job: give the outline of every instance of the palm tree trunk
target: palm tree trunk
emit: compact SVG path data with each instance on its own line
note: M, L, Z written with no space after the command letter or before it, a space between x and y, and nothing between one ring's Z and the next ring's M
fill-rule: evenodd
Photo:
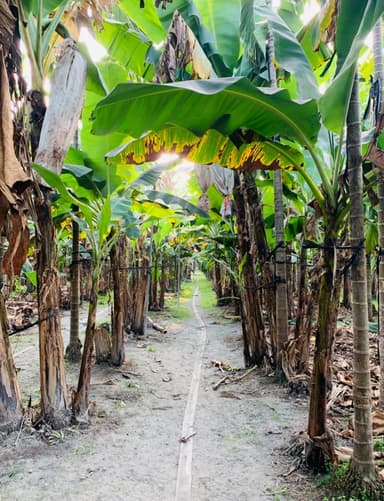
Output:
M350 227L351 243L355 257L352 262L351 272L352 278L352 305L354 345L353 356L354 366L353 377L354 427L354 437L353 452L349 472L349 484L350 492L365 492L375 498L378 480L373 459L371 402L371 386L369 360L368 312L367 301L366 272L366 262L364 242L364 214L360 124L359 109L359 93L358 78L356 74L351 96L347 120L347 156L351 206L350 211Z
M377 168L377 175L378 213L378 244L379 248L378 263L378 282L379 336L379 352L380 374L380 382L378 407L384 410L384 176L381 169ZM375 76L380 85L380 90L379 95L382 96L383 87L384 69L382 51L383 51L382 34L382 22L380 18L375 27L373 33L373 48L374 54ZM382 114L383 111L382 102L378 102L378 108Z
M81 347L82 347L79 335L79 322L80 300L80 258L79 233L80 235L79 225L76 221L72 221L72 252L71 275L71 306L70 329L70 336L69 343L66 349L66 358L69 362L76 363L80 361L81 357Z
M379 322L379 352L380 374L380 382L378 408L384 409L384 176L381 170L378 174L378 197L379 201L378 218L379 250L378 282Z

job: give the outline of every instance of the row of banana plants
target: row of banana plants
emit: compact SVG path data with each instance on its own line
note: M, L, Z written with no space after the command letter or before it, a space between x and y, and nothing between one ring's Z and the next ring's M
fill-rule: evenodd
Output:
M74 416L86 416L99 274L103 258L112 251L120 235L121 211L130 218L123 226L137 229L136 213L149 214L151 203L171 204L152 189L141 193L132 177L133 165L156 161L163 152L173 152L201 165L215 163L237 170L235 182L236 227L239 249L231 262L236 270L238 290L230 293L241 297L245 363L261 365L268 355L280 379L284 376L284 350L288 342L288 309L286 253L279 175L274 174L274 244L268 248L265 212L260 209L265 193L262 176L255 182L252 171L281 170L286 181L291 174L298 178L302 201L308 205L303 214L304 237L316 235L316 241L299 250L304 259L305 249L312 246L321 252L321 272L318 277L318 307L308 429L310 440L306 451L307 463L315 469L323 469L327 461L334 459L333 442L327 427L327 395L342 277L344 272L343 251L352 251L353 307L357 380L354 390L356 420L354 450L350 470L353 487L377 494L377 476L373 465L367 315L362 305L366 305L365 251L362 206L361 139L356 129L357 87L355 76L366 37L384 12L384 1L365 0L354 6L346 0L323 2L322 9L305 25L300 17L304 2L282 1L278 14L268 3L254 0L223 1L173 0L162 9L147 1L143 9L135 0L120 0L104 17L102 31L94 33L109 55L97 65L82 47L81 51L87 63L84 74L85 96L79 147L57 153L57 145L50 145L50 155L44 154L44 127L55 97L68 110L75 94L66 95L52 87L50 104L45 114L42 96L44 77L51 61L52 36L76 37L76 16L67 2L39 2L37 10L30 2L17 2L17 16L32 68L34 95L30 94L34 143L30 157L22 160L28 166L34 159L36 172L57 191L78 224L83 224L92 247L93 283L83 357L74 408ZM54 228L51 216L51 192L43 182L35 183L35 190L30 199L39 235L37 267L39 294L42 410L44 417L55 423L65 422L69 414L57 304L58 291ZM84 177L101 184L102 204L80 180ZM81 104L76 103L65 135L71 139ZM267 349L262 313L267 311L271 355ZM364 175L368 191L376 182L374 169ZM380 156L374 142L369 147L373 163L379 163ZM296 348L309 345L302 331L298 330ZM69 43L66 52L73 64L78 50ZM220 248L220 240L211 239L213 252ZM17 412L21 405L13 382ZM60 174L64 163L68 174ZM101 17L94 11L96 25ZM8 203L15 207L14 200L9 196ZM380 114L382 104L375 99Z

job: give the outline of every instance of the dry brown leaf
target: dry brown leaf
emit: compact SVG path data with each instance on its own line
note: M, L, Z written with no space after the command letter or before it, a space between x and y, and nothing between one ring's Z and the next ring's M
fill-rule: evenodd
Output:
M339 371L336 375L338 381L350 387L354 386L353 385L352 374Z
M11 100L9 90L9 83L2 53L0 50L0 114L1 118L0 125L0 190L11 205L16 205L18 199L17 194L20 193L30 184L31 180L21 166L15 155L13 140L13 127L11 107Z
M339 446L341 447L336 447L335 451L338 459L339 461L344 462L349 461L353 453L353 449L351 447L343 446Z
M372 424L373 434L376 435L383 435L384 433L384 413L378 410L376 410L372 412Z
M12 211L9 218L9 222L7 230L7 237L9 244L7 251L4 255L2 264L4 273L8 275L11 285L13 282L14 276L20 274L23 265L26 259L28 250L30 234L27 224L27 219L25 214L20 214L16 212Z

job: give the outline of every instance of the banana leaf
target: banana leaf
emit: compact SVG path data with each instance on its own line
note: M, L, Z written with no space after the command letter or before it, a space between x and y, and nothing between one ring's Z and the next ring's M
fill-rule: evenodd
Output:
M209 129L215 129L227 136L241 128L250 129L265 137L281 135L297 141L302 145L309 146L315 143L320 126L317 104L314 100L302 101L292 101L287 91L279 89L257 88L248 79L231 77L214 80L189 81L170 84L140 84L127 82L119 85L105 98L98 103L92 115L94 122L92 128L94 134L106 134L116 131L137 137L150 131L157 131L168 125L182 126L197 135L202 135Z
M228 168L241 169L251 171L269 169L293 169L304 166L304 159L302 153L291 147L277 142L260 140L242 144L238 149L229 137L223 135L216 130L210 129L201 137L197 136L191 132L180 127L166 127L158 132L147 134L136 140L132 140L122 145L107 154L108 159L114 158L121 164L137 164L159 160L162 153L175 153L192 162L203 164L209 164L216 163Z
M352 2L348 0L341 0L336 20L336 37L335 46L337 58L337 65L335 78L320 100L320 108L324 123L332 131L340 133L345 124L356 67L360 53L366 38L379 18L384 14L384 0L361 0Z

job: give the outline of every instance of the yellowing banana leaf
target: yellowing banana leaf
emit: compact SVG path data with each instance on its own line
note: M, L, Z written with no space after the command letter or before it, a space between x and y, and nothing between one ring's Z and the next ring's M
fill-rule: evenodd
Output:
M238 149L228 137L213 129L209 129L202 137L197 136L191 132L180 127L167 127L156 133L150 133L136 140L132 140L107 154L108 158L118 157L118 163L137 164L158 160L162 153L175 153L192 162L203 164L215 163L229 168L253 171L259 169L293 169L298 166L303 167L304 159L302 153L286 145L270 141L256 141L244 144Z
M250 129L265 137L281 135L297 141L305 147L315 143L320 126L317 104L314 100L302 101L292 101L287 91L281 89L257 88L246 78L230 78L180 82L171 84L127 83L120 84L105 98L98 103L93 114L94 121L92 129L93 134L107 134L113 131L119 131L137 138L148 131L157 131L168 125L176 125L187 129L198 135L202 135L209 129L215 129L223 134L228 135L242 128Z

